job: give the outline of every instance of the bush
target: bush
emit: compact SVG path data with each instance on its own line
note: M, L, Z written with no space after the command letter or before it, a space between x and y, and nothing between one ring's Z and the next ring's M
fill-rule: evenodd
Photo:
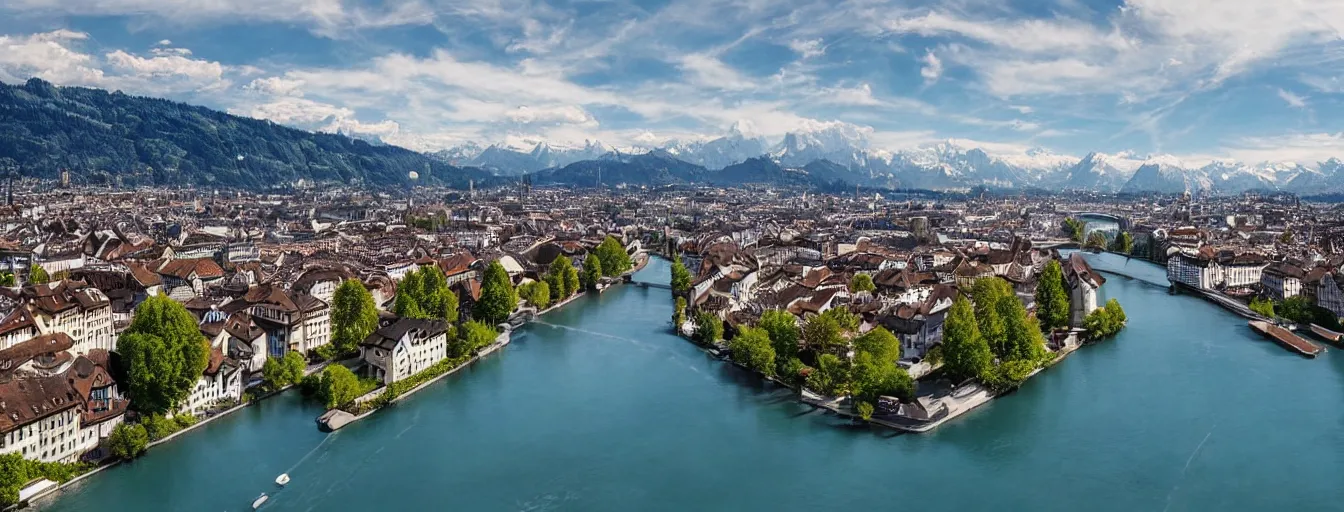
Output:
M874 406L870 403L865 401L857 403L856 409L860 417L865 421L871 420L874 410Z
M151 441L157 441L171 435L182 428L176 422L161 415L141 416L140 424L143 425Z
M134 459L145 452L149 439L146 429L141 424L133 424L123 423L116 426L108 438L107 445L113 456L127 460Z
M1087 315L1084 320L1083 326L1088 332L1089 339L1098 339L1111 336L1119 332L1123 327L1127 318L1123 310L1115 299L1111 299L1105 306L1097 309Z
M183 413L174 416L173 420L176 424L179 430L189 427L196 424L198 420L192 413Z

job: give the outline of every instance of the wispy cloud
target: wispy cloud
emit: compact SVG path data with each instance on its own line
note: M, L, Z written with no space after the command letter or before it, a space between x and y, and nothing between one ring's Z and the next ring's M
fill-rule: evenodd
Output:
M1278 96L1291 107L1301 109L1306 108L1307 105L1305 97L1297 95L1284 89L1280 88L1276 90Z

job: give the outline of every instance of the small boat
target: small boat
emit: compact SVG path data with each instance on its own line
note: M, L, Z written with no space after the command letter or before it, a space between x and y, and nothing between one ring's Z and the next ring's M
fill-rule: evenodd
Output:
M1328 341L1339 343L1344 334L1327 329L1316 324L1313 323L1309 325L1311 331L1318 336Z
M288 473L279 475L276 479L275 483L280 486L285 486L290 480Z
M269 498L267 494L263 493L252 502L252 509L255 510L261 507Z

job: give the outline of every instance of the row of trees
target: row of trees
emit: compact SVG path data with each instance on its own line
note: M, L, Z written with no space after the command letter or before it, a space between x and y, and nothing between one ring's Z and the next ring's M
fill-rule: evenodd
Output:
M944 371L954 380L976 379L995 389L1006 389L1019 385L1029 373L1050 360L1051 354L1045 347L1040 327L1035 320L1029 317L1020 299L1016 297L1008 283L998 278L985 278L974 282L970 295L974 302L963 295L957 297L945 319L941 356L944 363Z
M693 278L692 274L683 263L679 255L674 257L670 272L671 276L670 284L674 294L681 295L688 293L691 289Z
M1339 321L1338 317L1328 309L1312 303L1308 297L1301 295L1288 298L1277 304L1267 299L1257 298L1250 303L1250 309L1270 318L1279 318L1296 323L1303 324L1313 323L1325 328L1337 331L1344 330Z

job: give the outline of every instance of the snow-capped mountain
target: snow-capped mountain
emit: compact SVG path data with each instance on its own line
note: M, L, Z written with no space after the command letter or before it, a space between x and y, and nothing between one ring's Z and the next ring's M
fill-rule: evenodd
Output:
M483 167L499 175L517 175L558 168L585 161L626 157L651 152L707 169L710 177L716 172L763 156L785 170L806 174L814 183L938 189L962 189L979 186L1108 192L1149 193L1236 194L1253 190L1283 190L1305 195L1344 192L1344 163L1338 159L1306 164L1273 162L1248 163L1223 158L1205 163L1183 162L1169 155L1138 155L1131 152L1109 153L1093 152L1081 158L1053 153L1040 148L982 147L971 141L951 139L893 151L873 147L868 130L841 123L820 123L785 135L774 145L736 125L722 137L690 141L649 142L643 147L620 149L594 140L579 146L563 146L535 140L519 140L488 145L469 143L432 154L455 165Z
M518 142L492 144L482 150L479 144L472 142L430 154L433 156L457 165L480 167L501 176L515 176L550 168L561 167L580 161L596 159L617 150L612 147L597 141L585 141L585 145L578 147L560 146L541 141L529 146L527 140Z
M707 141L695 141L686 143L672 141L658 149L660 149L685 161L711 169L720 169L766 154L767 141L758 137L749 137L740 130L738 125L734 125L727 135Z

